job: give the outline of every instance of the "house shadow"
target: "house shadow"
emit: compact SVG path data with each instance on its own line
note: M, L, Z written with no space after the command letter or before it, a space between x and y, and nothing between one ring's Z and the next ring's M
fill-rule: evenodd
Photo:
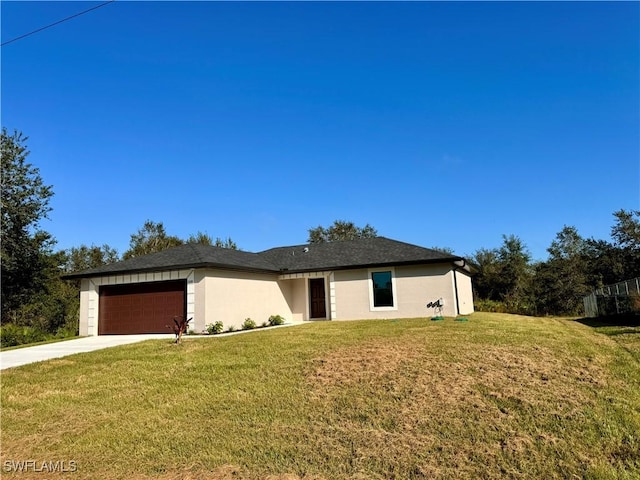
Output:
M631 313L632 314L624 314L599 317L590 317L580 318L576 320L578 322L595 329L606 329L606 333L609 335L623 334L640 334L640 315Z

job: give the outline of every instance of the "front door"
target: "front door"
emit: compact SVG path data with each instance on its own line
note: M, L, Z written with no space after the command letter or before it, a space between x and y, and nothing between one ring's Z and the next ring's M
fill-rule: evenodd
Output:
M325 289L325 282L324 278L309 279L310 301L310 318L326 318Z

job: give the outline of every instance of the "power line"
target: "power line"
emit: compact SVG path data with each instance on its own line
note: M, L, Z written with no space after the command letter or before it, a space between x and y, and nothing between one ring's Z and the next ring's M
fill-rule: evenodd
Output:
M27 33L19 36L0 44L0 48L1 47L39 32L57 25L72 19L76 17L80 16L114 2L117 0L109 0L98 5L55 22Z

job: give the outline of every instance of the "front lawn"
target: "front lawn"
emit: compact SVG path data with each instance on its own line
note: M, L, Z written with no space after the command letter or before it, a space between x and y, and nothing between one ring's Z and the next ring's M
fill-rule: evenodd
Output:
M4 478L145 479L270 479L589 478L640 478L640 365L633 353L640 340L638 332L621 343L587 325L565 319L547 319L478 312L464 322L413 319L315 323L236 336L185 339L178 347L166 341L149 341L2 371L1 465ZM43 474L41 462L56 462L77 472ZM10 473L23 460L35 460L26 473Z

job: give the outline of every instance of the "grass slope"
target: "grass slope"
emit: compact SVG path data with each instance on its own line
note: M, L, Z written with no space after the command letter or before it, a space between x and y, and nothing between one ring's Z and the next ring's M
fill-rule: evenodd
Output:
M230 337L187 339L178 347L163 341L151 341L32 365L2 372L1 465L4 478L44 478L39 472L8 473L7 462L24 460L77 462L77 473L49 473L45 478L275 479L566 478L640 478L640 370L638 361L639 329L625 330L624 345L617 342L624 335L603 335L587 325L564 319L544 319L509 315L475 313L468 322L417 320L324 322Z

